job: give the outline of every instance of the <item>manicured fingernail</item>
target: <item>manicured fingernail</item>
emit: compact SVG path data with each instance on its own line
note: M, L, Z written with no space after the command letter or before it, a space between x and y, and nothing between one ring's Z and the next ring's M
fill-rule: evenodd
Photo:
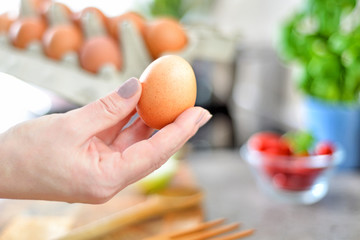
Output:
M212 115L206 110L204 110L202 114L199 117L196 123L197 125L198 123L200 128L201 127L207 123L212 117Z
M130 78L119 88L117 92L119 96L126 99L130 98L135 95L139 87L139 84L137 79L135 78Z

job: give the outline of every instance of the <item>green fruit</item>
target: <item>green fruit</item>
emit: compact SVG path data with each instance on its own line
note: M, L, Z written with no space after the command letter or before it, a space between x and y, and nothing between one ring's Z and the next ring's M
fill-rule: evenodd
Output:
M142 179L135 183L135 184L142 192L147 193L153 193L163 189L168 186L175 174L178 168L179 162L173 155L171 158L158 169L148 175Z

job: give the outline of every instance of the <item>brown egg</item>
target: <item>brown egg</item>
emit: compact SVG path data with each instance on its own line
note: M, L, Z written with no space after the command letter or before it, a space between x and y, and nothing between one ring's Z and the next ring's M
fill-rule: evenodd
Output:
M61 25L56 25L50 28L44 33L42 41L45 54L49 57L58 60L62 59L65 54L69 52L78 52L82 44L83 40L82 34L80 30L76 26L69 24L65 24Z
M99 9L95 7L86 7L81 11L73 14L72 19L75 24L76 25L81 28L82 25L81 20L85 15L87 12L92 11L90 12L95 12L99 17L102 21L103 25L108 29L108 19L106 15Z
M189 108L194 106L196 99L196 91L197 91L195 75L192 68L188 62L179 56L172 55L168 55L159 58L151 63L142 74L139 80L142 84L142 94L137 106L137 112L144 122L149 126L156 129L160 129L168 124L173 122L182 112Z
M44 33L46 29L46 25L42 19L37 17L31 17L27 18L24 18L16 20L10 27L9 32L9 36L11 41L14 46L20 48L24 49L25 48L32 42L37 41L41 41L43 34Z
M81 66L86 70L93 73L97 73L100 69L100 68L106 64L112 64L119 70L122 66L122 60L121 51L115 40L107 36L100 36L87 39L81 48L79 58Z
M8 13L4 13L0 15L0 33L6 33L8 32L11 25L15 20L15 18L10 16L10 14Z
M159 57L166 52L175 52L180 50L184 48L187 44L188 40L187 35L181 24L177 21L173 19L167 18L159 18L146 25L144 39L147 46L152 57L155 59Z
M119 25L124 21L131 21L134 25L142 37L144 37L145 31L145 19L139 14L135 12L128 12L118 16L109 19L109 32L111 36L118 40L120 36L119 35Z

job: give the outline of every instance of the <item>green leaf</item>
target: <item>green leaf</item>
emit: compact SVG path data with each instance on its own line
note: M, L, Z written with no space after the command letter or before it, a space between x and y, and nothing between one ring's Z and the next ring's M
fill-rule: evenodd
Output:
M311 84L311 94L316 97L329 101L340 101L342 97L341 90L337 81L334 81L334 79L319 78Z
M334 79L338 79L340 76L340 72L341 68L340 64L340 60L337 56L329 54L322 56L314 56L310 61L307 68L311 77L315 79L321 79L325 78Z
M315 139L311 133L307 131L293 131L287 133L283 135L283 138L289 143L292 150L295 154L306 153L304 152L309 152L310 150L313 146L315 142Z
M328 41L330 50L331 50L335 53L340 54L348 47L350 40L350 38L344 34L337 32L336 32L329 37Z
M359 59L360 61L360 42L356 42L344 50L344 51L341 56L342 62L345 67L348 67L355 64Z
M311 92L311 87L313 79L308 73L305 66L302 66L301 69L301 71L297 79L297 86L303 91L308 94L312 93Z
M347 70L347 73L344 80L344 101L356 101L357 97L357 93L359 92L360 84L360 62L358 61L349 66Z

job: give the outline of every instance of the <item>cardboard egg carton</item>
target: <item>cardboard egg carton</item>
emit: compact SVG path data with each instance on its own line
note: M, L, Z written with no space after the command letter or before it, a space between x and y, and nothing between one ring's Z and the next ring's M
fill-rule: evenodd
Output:
M7 35L0 35L0 71L13 75L24 81L52 91L76 104L84 105L106 95L117 88L130 77L139 77L146 67L150 64L152 60L141 36L131 22L124 22L119 26L123 63L123 67L119 72L113 65L104 65L97 74L90 73L82 69L79 64L77 54L70 52L60 61L53 60L45 56L42 49L41 43L37 42L30 44L28 48L24 50L17 49L11 45ZM167 54L175 54L183 57L191 63L195 59L199 59L218 62L229 62L234 59L237 41L237 37L231 37L225 36L214 29L204 27L194 26L186 29L189 40L188 44L182 51L173 53L164 53Z

